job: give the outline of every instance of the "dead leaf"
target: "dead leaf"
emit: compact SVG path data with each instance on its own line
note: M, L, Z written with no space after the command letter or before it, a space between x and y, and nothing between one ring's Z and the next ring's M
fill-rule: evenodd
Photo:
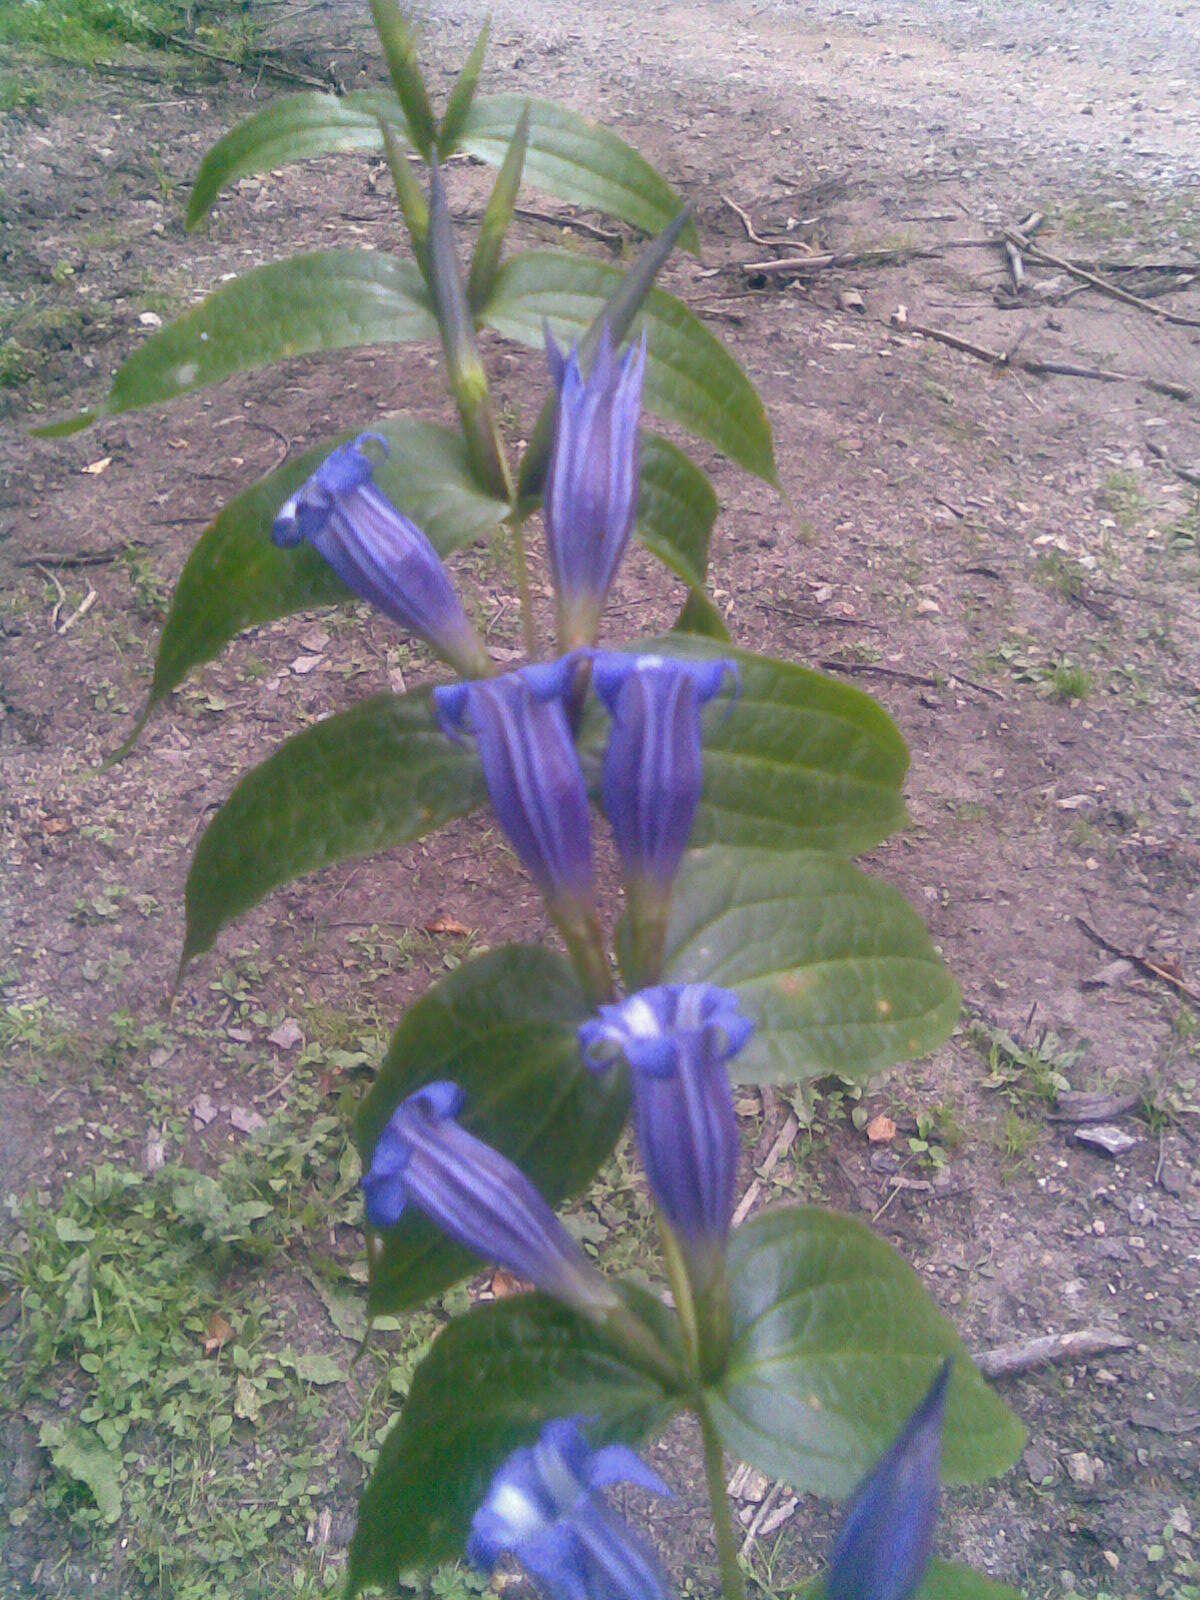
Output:
M885 1114L879 1113L868 1122L866 1129L868 1140L873 1144L887 1143L895 1138L897 1130L895 1122Z
M444 917L435 919L423 926L423 931L431 936L469 937L471 931L460 922L450 917Z
M307 675L323 663L324 657L320 655L306 654L296 657L290 664L290 669L294 675Z
M97 476L105 472L111 463L112 457L104 457L84 466L82 470L84 473Z
M215 1354L233 1337L234 1329L227 1319L220 1312L214 1312L208 1322L203 1343L203 1350L205 1355Z
M497 1270L493 1275L489 1286L492 1297L497 1300L507 1299L523 1292L528 1286L512 1275L502 1270Z

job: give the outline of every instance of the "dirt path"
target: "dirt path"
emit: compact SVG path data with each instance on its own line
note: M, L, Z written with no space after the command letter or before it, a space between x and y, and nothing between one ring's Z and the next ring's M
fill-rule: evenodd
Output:
M721 497L714 584L740 641L848 672L891 710L912 745L911 829L872 862L921 908L965 989L964 1031L938 1058L896 1074L867 1099L901 1128L891 1147L871 1149L832 1092L766 1184L876 1218L979 1348L1073 1326L1117 1328L1135 1342L1128 1352L1007 1385L1032 1437L1026 1460L997 1491L954 1495L945 1544L1036 1599L1197 1594L1200 1212L1196 1157L1200 1017L1178 988L1200 989L1200 498L1164 461L1200 467L1200 332L1118 303L1031 259L1017 304L1001 249L962 246L1039 209L1046 251L1102 263L1200 260L1200 4L1025 4L589 5L500 0L488 85L558 96L624 130L698 201L706 261L674 265L669 285L708 314L764 392L795 517L724 462L710 461ZM71 82L59 100L0 129L7 190L0 247L37 318L12 335L41 370L9 391L0 512L5 991L10 1069L0 1083L0 1193L60 1188L100 1159L142 1167L148 1122L172 1157L209 1167L243 1145L247 1105L329 1113L406 1001L476 939L491 943L537 916L517 879L485 882L474 828L294 887L243 922L165 1011L179 938L181 882L195 834L242 769L297 725L429 665L378 623L339 615L296 620L249 636L183 689L122 767L99 771L143 693L164 595L202 522L232 490L353 415L405 403L442 418L433 353L365 354L243 379L167 413L132 416L56 446L23 437L32 406L57 410L93 395L152 315L169 315L223 275L298 246L394 239L383 194L350 159L239 184L204 233L182 236L181 202L203 146L267 91L242 79ZM159 1593L146 1565L48 1489L36 1407L12 1425L27 1466L10 1550L18 1593L114 1592ZM353 1393L319 1447L306 1507L285 1519L273 1560L332 1583L362 1462ZM740 265L777 252L751 242L722 194L801 252L932 251L793 281L747 280ZM1080 1146L1050 1112L1063 1078L1075 1089L1138 1094L1121 1125L1137 1142L1116 1161ZM286 1241L269 1280L281 1337L300 1348L348 1352ZM765 1594L786 1593L827 1523L805 1504L753 1554ZM352 85L370 58L359 8L338 4L297 24ZM913 333L915 324L1022 358L1119 372L1119 383L1006 370ZM648 566L635 564L612 625L625 632L670 615L672 595ZM482 12L476 5L430 8L429 51L441 87ZM707 1595L711 1576L687 1495L662 1523L678 1570ZM502 355L502 399L528 419L543 382L534 359ZM1157 306L1200 319L1200 284L1129 278ZM619 1259L638 1259L616 1178L597 1209ZM348 1203L339 1200L322 1247L349 1264L360 1248ZM762 1158L789 1110L781 1097L746 1134ZM1120 948L1149 956L1166 980L1100 949L1080 920ZM228 1448L267 1472L240 1412ZM664 1470L687 1486L691 1442L672 1439ZM221 1595L213 1561L188 1569L189 1593ZM130 545L118 558L79 568L51 558ZM221 1292L244 1311L253 1274L242 1267ZM129 1517L145 1462L124 1456ZM298 1023L302 1045L270 1042L285 1019ZM168 1506L129 1523L135 1546ZM466 173L456 203L474 205L480 180Z

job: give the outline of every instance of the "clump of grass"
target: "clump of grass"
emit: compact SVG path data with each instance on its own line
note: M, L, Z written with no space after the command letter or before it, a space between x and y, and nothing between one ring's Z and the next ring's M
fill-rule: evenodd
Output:
M1038 582L1067 599L1078 600L1085 592L1085 577L1084 570L1079 563L1058 550L1051 549L1039 554L1035 574Z
M1115 471L1108 476L1101 490L1101 502L1113 516L1121 528L1127 530L1133 527L1146 511L1146 501L1141 482L1135 473L1128 471Z
M1050 697L1057 701L1071 703L1085 699L1089 694L1092 683L1091 674L1081 666L1062 659L1054 665L1052 676L1049 681Z

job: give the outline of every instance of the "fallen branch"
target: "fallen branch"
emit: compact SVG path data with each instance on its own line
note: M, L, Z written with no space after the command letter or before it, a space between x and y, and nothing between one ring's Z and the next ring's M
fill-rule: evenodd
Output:
M18 559L16 565L23 567L59 567L64 569L103 565L119 559L128 551L145 547L145 541L131 541L95 551L70 553L42 552Z
M1200 319L1192 318L1157 305L1151 301L1133 294L1099 274L1089 271L1069 259L1057 256L1034 245L1016 229L1007 229L1004 234L1021 250L1033 259L1062 270L1115 299L1177 326L1200 328Z
M761 1191L763 1182L768 1179L783 1156L790 1148L799 1129L799 1122L794 1112L789 1112L783 1128L771 1147L758 1171L758 1175L745 1192L734 1213L731 1226L738 1227L750 1212Z
M941 686L940 681L932 677L879 663L840 660L828 658L818 660L818 664L823 670L837 671L850 675L870 674L880 676L924 687L937 688Z
M91 610L98 598L97 592L89 586L88 593L75 611L58 626L56 631L60 636L64 635Z
M903 262L911 259L936 257L939 253L936 249L915 246L892 249L877 249L843 253L830 252L805 256L793 256L741 264L740 269L746 276L792 276L854 266L877 266Z
M515 215L529 221L537 222L556 227L572 229L607 245L613 248L619 247L622 242L622 235L615 230L607 229L582 219L566 215L558 215L522 206L515 206L514 211Z
M752 219L747 212L727 195L723 194L720 197L722 201L740 220L750 242L763 247L794 245L803 241L797 241L790 236L769 235L765 236L759 234L754 227Z
M1164 448L1151 439L1145 439L1145 445L1150 454L1162 462L1175 475L1185 482L1200 489L1200 470L1193 470L1178 464L1171 460Z
M1027 1373L1047 1365L1068 1361L1078 1361L1131 1348L1135 1341L1123 1335L1099 1329L1085 1329L1066 1333L1041 1336L976 1354L973 1359L982 1376L993 1380Z
M283 80L328 93L338 86L328 78L321 78L287 66L272 59L270 55L258 52L244 59L213 50L184 36L158 29L151 29L155 36L183 51L239 70L264 72Z
M1074 919L1081 929L1091 940L1108 953L1130 962L1146 975L1153 977L1173 987L1196 1008L1200 1009L1200 994L1181 978L1151 959L1124 948L1102 934L1078 913Z

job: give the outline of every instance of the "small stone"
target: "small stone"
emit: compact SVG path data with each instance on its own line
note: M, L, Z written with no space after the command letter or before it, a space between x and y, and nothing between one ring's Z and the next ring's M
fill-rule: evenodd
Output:
M836 298L839 306L842 310L855 312L860 314L866 312L866 303L860 291L853 288L846 288L838 290Z
M1137 1138L1112 1123L1077 1127L1074 1131L1073 1136L1076 1142L1100 1151L1114 1158L1129 1151L1140 1142Z
M928 596L924 596L918 601L916 609L919 615L941 615L941 608L935 600Z
M324 659L321 655L305 654L296 657L290 664L290 669L293 674L302 676L307 675L321 665Z
M152 328L160 328L162 325L162 318L156 313L152 311L142 311L138 317L138 321L142 326Z
M254 1133L266 1126L266 1119L256 1110L244 1108L236 1105L231 1109L230 1122L237 1131L248 1134Z
M1067 1458L1067 1467L1068 1473L1073 1482L1082 1487L1091 1487L1095 1485L1096 1478L1092 1458L1085 1452L1074 1452Z
M869 1142L873 1144L884 1144L889 1143L895 1138L897 1130L895 1122L889 1117L881 1112L871 1119L866 1126L866 1132Z
M1046 1447L1038 1442L1027 1447L1022 1459L1030 1481L1036 1485L1041 1485L1051 1481L1056 1475L1057 1465L1054 1457Z
M196 1125L202 1128L207 1126L213 1121L217 1114L217 1108L206 1091L199 1095L190 1107Z
M268 1041L280 1049L285 1050L293 1049L303 1041L303 1034L299 1025L294 1019L286 1018L280 1024L267 1035Z

